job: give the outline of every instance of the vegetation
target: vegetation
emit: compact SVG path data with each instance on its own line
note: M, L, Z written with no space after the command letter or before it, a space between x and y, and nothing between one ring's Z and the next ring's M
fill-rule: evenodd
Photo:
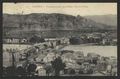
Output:
M36 36L31 37L29 40L30 43L40 43L45 42L44 38L39 37L35 35Z

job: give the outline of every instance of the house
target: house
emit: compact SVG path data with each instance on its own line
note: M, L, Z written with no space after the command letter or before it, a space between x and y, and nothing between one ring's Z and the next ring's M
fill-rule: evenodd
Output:
M55 59L56 55L55 53L48 53L47 56L44 57L43 61L48 63L49 62L53 61Z
M88 43L100 43L102 40L102 35L98 33L91 33L93 34L89 34L87 35Z
M67 46L70 42L69 43L69 38L61 38L60 40L61 44L67 44Z
M112 43L110 44L114 45L117 45L117 39L112 39Z
M64 62L74 62L75 56L74 57L73 53L66 53L61 56L63 57L61 57Z
M16 38L12 37L14 38L5 38L3 39L3 43L15 43L13 44L22 43L28 43L28 40L24 38Z
M22 40L21 38L21 43L28 43L28 40L24 38Z

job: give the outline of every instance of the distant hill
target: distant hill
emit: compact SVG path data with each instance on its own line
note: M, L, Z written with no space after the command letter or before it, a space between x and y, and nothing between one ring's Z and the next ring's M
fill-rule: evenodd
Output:
M79 35L79 33L84 32L89 32L93 31L91 32L97 31L97 32L101 30L104 30L117 29L113 27L114 26L99 23L89 19L87 19L84 17L77 15L79 16L75 16L63 14L53 13L49 14L43 13L31 13L33 14L22 15L18 15L4 14L3 17L3 24L4 32L4 36L18 36L21 32L25 36L31 35L31 33L39 33L40 35L47 36L53 36L74 35L74 34ZM44 32L41 32L42 31ZM68 31L70 32L67 32ZM8 34L5 34L6 33Z
M115 26L117 27L117 15L111 15L113 14L109 15L99 15L89 16L85 16L85 18L90 19L96 22L108 25Z

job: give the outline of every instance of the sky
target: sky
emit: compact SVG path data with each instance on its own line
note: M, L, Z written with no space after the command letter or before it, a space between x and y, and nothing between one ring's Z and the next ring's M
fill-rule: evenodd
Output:
M3 13L12 14L20 14L24 13L22 14L38 13L59 13L72 15L76 16L79 15L83 16L94 15L101 15L114 14L112 15L117 14L117 3L16 3L18 4L12 3L3 3Z

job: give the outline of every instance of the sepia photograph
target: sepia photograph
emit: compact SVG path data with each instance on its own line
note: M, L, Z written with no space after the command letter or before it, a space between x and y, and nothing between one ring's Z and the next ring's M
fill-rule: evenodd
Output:
M25 76L80 76L117 76L117 3L3 3L3 59L3 77L16 76L20 76L18 77Z

